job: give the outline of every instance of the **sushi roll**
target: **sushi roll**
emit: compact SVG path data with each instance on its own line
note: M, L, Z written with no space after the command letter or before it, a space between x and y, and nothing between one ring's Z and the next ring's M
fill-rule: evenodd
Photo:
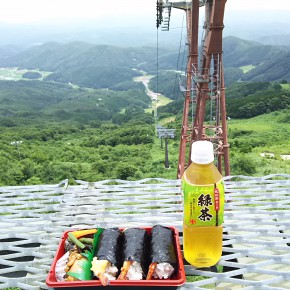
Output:
M141 280L146 277L146 272L148 268L148 257L149 235L145 229L137 228L131 228L123 231L123 264L120 275L119 274L118 280Z
M152 278L163 279L167 279L171 277L175 272L177 268L177 257L174 244L174 239L173 232L170 228L159 225L157 225L152 228L151 235L151 262L146 279L147 280L151 280Z
M100 281L103 286L108 285L110 280L116 280L120 258L119 256L121 248L121 231L117 228L110 228L104 230L101 235L96 252L95 257L93 258L91 270L94 274Z

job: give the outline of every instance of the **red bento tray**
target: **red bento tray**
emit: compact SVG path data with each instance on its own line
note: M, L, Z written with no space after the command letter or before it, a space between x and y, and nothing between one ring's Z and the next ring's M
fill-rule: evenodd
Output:
M186 279L185 274L181 249L179 239L179 235L178 230L174 227L168 226L173 231L174 241L178 264L178 268L175 275L169 279L161 279L145 280L114 280L110 281L110 286L146 286L150 287L155 286L179 286L185 283ZM50 287L57 288L66 288L77 287L81 288L86 287L91 287L102 286L99 280L73 281L57 282L55 275L55 269L56 263L64 254L64 244L69 232L73 231L70 230L63 233L63 234L54 258L49 272L46 280L46 284ZM139 227L145 229L150 234L152 227Z

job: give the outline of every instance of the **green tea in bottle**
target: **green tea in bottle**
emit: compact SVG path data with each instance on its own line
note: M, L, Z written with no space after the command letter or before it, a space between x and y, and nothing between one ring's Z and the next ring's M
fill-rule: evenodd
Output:
M219 260L222 254L223 217L224 205L224 184L220 173L214 163L214 157L213 144L208 141L197 141L192 143L191 154L191 164L185 171L182 177L182 188L184 200L183 227L183 247L185 260L195 267L209 267L215 265Z

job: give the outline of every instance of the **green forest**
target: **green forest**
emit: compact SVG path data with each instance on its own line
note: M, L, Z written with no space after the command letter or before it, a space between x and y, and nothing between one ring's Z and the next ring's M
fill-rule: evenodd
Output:
M159 107L159 122L163 122L163 126L176 129L176 138L169 140L169 156L170 168L165 168L164 163L165 156L163 140L157 138L154 117L151 113L146 113L144 109L150 105L150 101L144 93L144 89L137 84L135 89L125 93L121 91L73 89L66 85L34 81L24 82L15 82L15 90L8 90L6 81L0 82L1 90L1 103L8 106L2 106L1 113L1 165L0 182L1 186L8 185L39 184L57 183L64 179L69 178L71 182L77 179L92 181L107 179L124 179L131 180L149 177L162 177L176 179L177 164L179 145L179 131L182 113L182 101L175 101L164 107ZM289 109L275 108L266 113L262 111L257 114L255 106L248 111L255 117L241 119L233 117L229 122L229 136L232 174L259 175L290 172L290 162L282 160L280 155L288 155L287 147L290 128L289 123ZM51 95L46 93L47 99L43 97L42 107L35 103L34 96L39 100L43 91L49 91ZM274 152L276 157L272 158L262 158L259 154L263 152ZM264 84L267 95L272 91L272 85ZM179 104L175 111L171 109L175 103ZM7 101L9 94L13 95L15 99L11 98ZM247 94L239 100L245 99L247 105ZM233 93L237 88L233 85L232 89ZM230 98L231 89L228 93Z
M166 49L160 51L160 73L150 79L149 88L167 98L166 105L157 104L157 109L147 94L144 85L140 82L133 81L134 77L150 74L154 75L154 52L152 48L128 49L82 43L61 44L55 43L47 43L0 60L0 112L1 150L0 186L57 183L68 178L72 184L77 179L92 181L107 179L135 180L150 177L176 178L181 124L184 98L179 89L180 76L175 70L177 55ZM288 53L287 48L262 46L265 57L257 52L258 44L233 38L225 38L225 45L225 71L231 76L226 86L229 143L230 149L231 174L258 176L274 173L290 173L289 149L290 119L290 77L277 70L274 78L269 79L262 70L266 63L266 57L272 50L272 56L278 58L281 54ZM164 140L157 137L156 124L175 129L175 138L168 140L169 148L169 168L165 168L165 155ZM210 122L210 104L207 106L206 122ZM232 58L233 51L244 58ZM257 71L261 77L255 81Z

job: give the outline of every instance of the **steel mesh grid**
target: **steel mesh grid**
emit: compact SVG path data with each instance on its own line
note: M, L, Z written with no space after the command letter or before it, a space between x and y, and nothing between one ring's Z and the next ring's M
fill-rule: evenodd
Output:
M177 227L182 232L182 199L179 180L156 179L134 181L106 180L93 183L77 180L78 185L69 186L65 180L58 185L0 187L0 222L2 233L0 240L0 288L17 287L24 289L48 289L45 280L61 236L64 231L70 228L84 228L94 226L109 227L113 225L121 227L138 226L151 226L160 223ZM224 178L227 191L225 211L223 255L216 269L196 269L185 263L186 276L201 276L204 278L193 282L188 282L179 289L202 289L206 288L219 289L290 289L290 229L290 175L280 174L258 177L237 176Z

